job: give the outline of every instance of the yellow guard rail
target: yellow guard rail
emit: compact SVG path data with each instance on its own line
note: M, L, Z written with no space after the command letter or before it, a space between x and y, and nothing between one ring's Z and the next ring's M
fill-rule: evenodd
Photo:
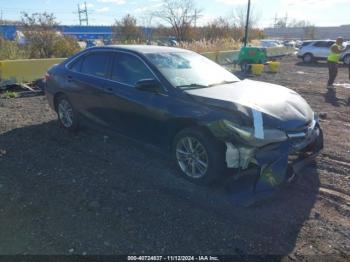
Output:
M0 86L4 86L19 83L26 83L34 81L44 77L46 72L50 67L63 61L66 58L50 58L48 59L34 59L12 60L4 60L0 61Z

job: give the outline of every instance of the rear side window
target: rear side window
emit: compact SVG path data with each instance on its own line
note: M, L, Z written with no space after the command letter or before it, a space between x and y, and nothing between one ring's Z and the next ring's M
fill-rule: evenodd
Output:
M137 57L133 55L125 53L117 53L114 60L113 67L112 65L111 79L125 84L131 85L135 85L139 80L144 79L154 79L154 75L152 73L144 63Z
M330 42L320 41L318 42L317 42L313 45L316 47L329 47L328 44Z
M303 42L301 46L302 47L308 46L308 45L312 43L310 42Z
M327 47L331 47L335 42L331 41L327 43Z
M79 72L81 71L81 67L83 59L84 58L79 58L77 59L72 63L69 65L69 69L75 72Z
M90 54L86 56L82 64L81 69L81 73L101 77L107 77L108 73L109 58L110 56L106 53L93 53L95 54Z

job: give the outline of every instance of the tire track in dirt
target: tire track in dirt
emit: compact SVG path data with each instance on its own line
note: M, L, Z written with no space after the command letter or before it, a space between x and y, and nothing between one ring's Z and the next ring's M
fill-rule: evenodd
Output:
M344 204L344 207L345 205L350 212L350 194L345 193L338 190L336 190L324 187L320 187L319 189L319 193L322 195L326 196L331 199L335 199L336 200L336 204ZM342 203L339 203L340 202Z
M320 186L317 193L318 193L318 197L322 200L326 201L328 204L337 209L339 213L343 214L345 216L350 216L350 196L347 192L343 192L337 188L331 188L324 185ZM293 190L299 192L309 194L311 190L307 187L298 185L300 186L294 187L293 186Z
M329 165L332 165L341 166L349 170L347 171L350 172L350 163L348 159L347 159L343 156L338 156L330 154L323 152L322 151L322 156L324 157L319 158L318 162L319 161L323 162Z

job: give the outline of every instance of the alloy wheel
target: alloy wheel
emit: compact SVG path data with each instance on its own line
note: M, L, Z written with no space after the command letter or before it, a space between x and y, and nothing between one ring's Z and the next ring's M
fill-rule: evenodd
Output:
M58 105L58 115L61 122L64 127L69 128L73 126L73 109L71 105L66 99L61 99Z
M304 62L308 63L312 62L312 55L308 54L307 53L304 57Z
M350 55L347 55L344 59L344 63L348 65L350 65Z
M197 139L189 136L185 136L178 140L176 147L176 156L178 164L183 172L188 176L192 178L199 178L203 177L207 173L208 167L208 156L207 151L203 144Z

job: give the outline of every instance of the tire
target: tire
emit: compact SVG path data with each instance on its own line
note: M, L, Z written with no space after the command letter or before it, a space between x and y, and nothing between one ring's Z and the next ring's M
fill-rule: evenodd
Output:
M186 128L178 133L173 140L172 155L179 174L184 178L194 183L202 185L209 185L223 177L225 169L224 149L222 145L208 134L204 131L198 128Z
M73 106L69 100L65 95L61 95L57 98L56 103L56 110L60 126L69 131L74 132L78 130L79 128L79 121L77 112L75 111Z
M350 54L349 54L347 55L343 58L343 60L344 64L349 65L350 65Z
M303 58L303 62L308 63L310 63L314 61L314 58L312 54L308 53L304 55Z

